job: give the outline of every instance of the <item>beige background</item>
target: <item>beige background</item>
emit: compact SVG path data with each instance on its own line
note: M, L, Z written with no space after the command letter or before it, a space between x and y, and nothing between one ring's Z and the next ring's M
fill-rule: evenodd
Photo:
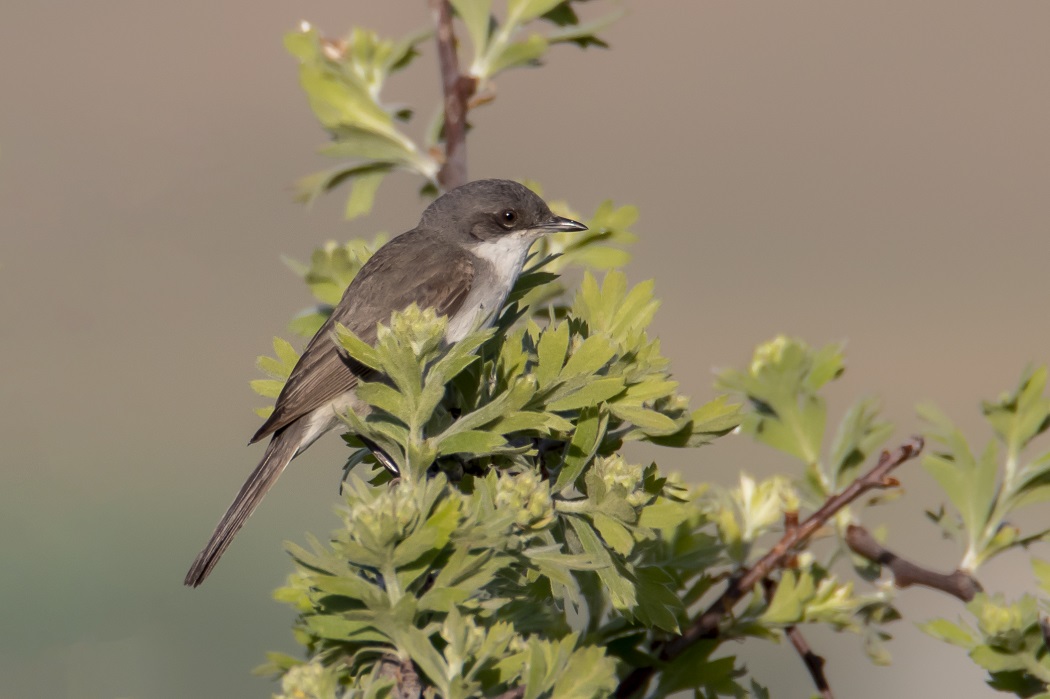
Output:
M406 230L422 208L407 177L383 188L374 218L345 224L337 196L308 212L290 201L289 183L327 164L312 152L325 139L305 104L280 36L306 18L333 34L357 23L394 33L428 22L423 2L17 2L0 4L0 555L0 697L267 697L273 686L248 674L268 650L293 650L289 610L268 597L291 568L279 542L332 528L341 446L331 437L297 462L246 528L211 580L197 592L181 587L185 569L261 451L243 444L256 427L253 360L309 297L278 256L304 257L326 239ZM664 303L655 326L688 394L709 398L712 367L746 363L754 344L782 331L818 342L849 340L849 372L833 393L835 411L859 394L879 394L903 436L918 428L911 406L933 398L983 439L976 402L1012 385L1025 362L1049 360L1047 222L1050 218L1050 5L1045 2L927 2L638 2L608 35L613 51L555 50L546 70L520 72L500 80L498 101L478 114L470 148L473 176L529 177L586 211L607 197L642 208L631 278L655 277ZM869 666L855 637L812 634L840 697L993 696L964 655L900 623L889 670ZM948 569L959 554L923 521L920 510L938 503L925 473L915 466L903 473L910 497L904 506L870 513L869 523L891 522L891 544ZM778 455L726 443L696 453L644 452L696 479L733 480L741 467L761 474L788 467ZM810 682L789 648L754 642L738 648L778 697L809 697ZM430 48L417 69L391 86L391 101L437 94ZM981 574L989 588L1015 590L1031 584L1023 556L1014 556ZM922 590L902 593L902 605L918 619L959 610L951 601Z

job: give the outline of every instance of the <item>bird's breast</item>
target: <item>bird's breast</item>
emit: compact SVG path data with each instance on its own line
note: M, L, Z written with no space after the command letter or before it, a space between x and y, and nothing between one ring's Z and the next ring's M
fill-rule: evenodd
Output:
M446 336L450 342L459 341L474 329L486 327L492 323L519 275L532 243L532 238L509 235L496 240L483 242L473 249L475 274L470 290L461 307L449 320Z

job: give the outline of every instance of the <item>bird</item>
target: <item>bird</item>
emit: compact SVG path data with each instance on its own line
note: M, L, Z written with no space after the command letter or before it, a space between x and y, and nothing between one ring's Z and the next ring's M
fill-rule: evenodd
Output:
M486 178L464 184L438 197L425 209L417 226L387 242L362 266L331 313L307 345L278 396L274 410L250 440L249 445L270 438L266 450L187 572L183 583L196 588L208 577L233 539L290 462L326 432L343 423L340 417L351 410L364 414L368 407L354 394L358 381L366 377L368 370L352 361L333 338L338 325L343 325L369 344L375 344L378 324L389 322L392 314L413 304L448 317L444 339L453 344L472 331L492 325L521 271L532 244L545 233L587 230L584 224L554 214L542 198L516 181ZM396 473L397 466L377 448L366 443L385 467Z

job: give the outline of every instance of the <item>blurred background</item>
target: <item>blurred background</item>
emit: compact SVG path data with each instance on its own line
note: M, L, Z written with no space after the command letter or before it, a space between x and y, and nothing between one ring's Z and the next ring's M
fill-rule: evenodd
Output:
M298 87L295 62L282 49L282 35L307 19L331 36L358 24L396 35L429 23L425 2L164 3L41 1L0 5L0 555L0 696L94 698L267 697L275 686L249 674L269 650L294 651L291 609L269 598L292 568L280 542L331 530L343 447L333 435L294 463L202 589L183 588L184 572L262 450L243 446L257 426L254 360L311 298L279 257L305 258L322 242L410 229L424 206L407 175L386 181L372 217L345 223L342 195L330 195L309 211L291 201L291 182L330 163L313 154L325 139ZM532 178L585 213L607 198L641 207L631 279L655 278L664 303L654 325L685 389L699 401L712 397L712 368L746 364L754 345L782 331L818 344L848 340L848 371L830 394L835 418L857 395L879 395L901 438L919 429L913 405L934 399L980 443L985 437L977 402L1013 386L1026 363L1050 361L1050 325L1047 321L1050 201L1050 3L892 0L878 3L627 2L628 15L605 34L613 50L556 49L545 69L504 75L496 102L476 113L469 149L472 177ZM896 623L892 667L872 667L855 637L810 633L839 697L994 697L964 653ZM866 518L871 527L890 522L889 545L938 569L954 569L960 553L921 514L939 503L928 476L914 463L900 473L909 497ZM749 449L738 436L699 451L639 453L696 480L735 481L740 470L765 476L790 464L772 451ZM810 697L811 680L791 648L754 641L738 649L777 697ZM437 71L429 45L422 61L391 84L385 99L414 102L425 116L438 97ZM1006 556L980 573L987 589L1013 591L1034 587L1025 556ZM962 611L955 601L925 590L905 590L900 605L916 620Z

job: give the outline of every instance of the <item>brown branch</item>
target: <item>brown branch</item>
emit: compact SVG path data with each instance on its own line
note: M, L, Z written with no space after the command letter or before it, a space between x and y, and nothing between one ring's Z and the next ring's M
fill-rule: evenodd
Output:
M673 660L698 641L717 637L721 621L744 596L772 572L781 567L822 527L841 510L870 490L895 487L900 483L888 475L896 468L919 454L923 446L922 438L915 437L892 452L884 451L874 467L851 483L840 493L830 498L815 512L796 527L791 527L765 556L739 575L733 577L725 591L710 607L695 619L685 631L657 648L659 661L663 663ZM634 668L620 684L615 695L622 699L639 695L647 686L656 669L653 665Z
M949 574L937 573L898 556L884 547L862 526L850 525L845 536L846 543L853 552L865 558L888 568L893 575L895 585L900 588L918 585L942 591L966 602L971 601L977 593L983 589L979 582L971 574L961 570L956 570Z
M813 651L797 626L791 625L785 629L786 634L803 661L823 699L835 699L824 673L825 659Z
M516 687L508 690L496 696L495 699L523 699L525 692L525 687Z
M469 101L474 94L477 84L474 78L460 73L458 59L456 38L453 30L451 5L447 0L429 0L436 27L436 41L444 98L444 124L445 160L437 176L438 182L445 191L467 183L466 117Z
M799 655L819 692L822 699L835 699L823 670L826 661L823 657L815 653L797 625L793 624L785 628L785 633L794 648ZM798 511L790 511L785 513L784 520L784 528L785 534L792 534L799 526ZM771 601L777 584L769 577L762 581L764 593L767 603ZM794 555L784 562L784 568L797 568L797 561Z

